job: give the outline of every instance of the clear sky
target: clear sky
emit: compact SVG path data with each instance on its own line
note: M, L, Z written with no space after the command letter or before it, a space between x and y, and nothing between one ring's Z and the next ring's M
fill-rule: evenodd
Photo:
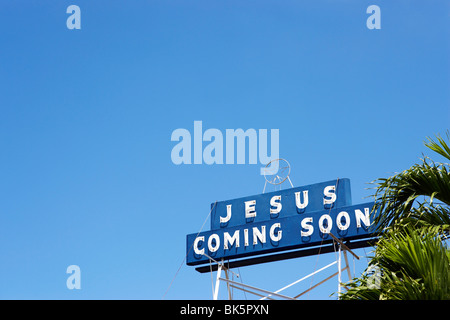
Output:
M279 129L279 155L291 162L294 187L345 177L351 180L353 204L363 203L372 192L367 183L407 168L428 151L422 144L426 137L445 132L450 123L449 90L449 1L418 1L182 0L59 0L1 0L0 11L0 299L162 299L211 299L211 274L200 274L184 264L186 234L199 232L213 202L262 193L265 179L259 174L260 164L175 165L171 160L172 132L181 127L193 133L194 121L202 121L204 130L214 127L225 134L226 129ZM239 269L243 282L274 291L335 260L334 253ZM81 290L66 288L67 266L78 265L81 270ZM67 7L74 4L81 8L81 30L66 27ZM368 29L366 8L375 3L381 10L381 29ZM310 293L308 299L326 299L338 289L336 279ZM357 276L365 269L371 248L356 250L363 257L355 263ZM292 289L292 295L309 288L310 281ZM313 277L314 283L337 270ZM227 298L223 283L220 298Z

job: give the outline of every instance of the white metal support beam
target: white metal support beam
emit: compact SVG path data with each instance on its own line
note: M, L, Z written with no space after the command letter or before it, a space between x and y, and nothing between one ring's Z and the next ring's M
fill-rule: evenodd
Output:
M341 265L341 246L342 245L338 244L338 298L340 297L341 293L341 272L342 274Z
M230 280L229 278L228 271L239 277L239 275L234 273L234 272L226 267L223 260L219 262L210 257L205 254L210 260L216 262L218 266L216 277L216 280L213 292L213 299L216 300L218 299L220 281L224 281L227 283L228 295L228 299L232 300L232 295L231 288L233 288L259 296L260 300L271 299L271 301L274 297L291 300L295 300L301 296L334 277L338 275L338 298L341 294L342 290L342 271L347 270L349 281L351 278L351 274L347 256L347 251L351 253L351 254L358 259L360 258L346 246L342 241L332 234L330 232L331 237L338 243L338 255L337 260L293 282L273 292L255 287L245 284ZM337 263L338 271L301 293L293 297L280 294L280 292L297 284L334 265ZM342 254L344 255L345 267L342 269ZM222 277L222 269L225 273L225 278Z
M294 298L290 297L266 290L255 287L245 284L237 282L223 278L218 278L221 280L229 283L234 285L235 288L240 286L246 288L261 292L271 295L281 298L289 300L295 300Z
M218 270L217 269L216 280L215 287L214 291L213 300L217 300L218 299L218 295L220 282L219 280L221 276L222 266L222 264L220 264Z
M282 291L304 280L328 268L337 263L337 261L335 261L331 263L320 269L315 271L304 277L274 292L275 293L277 294ZM270 296L270 295L260 299L263 300Z

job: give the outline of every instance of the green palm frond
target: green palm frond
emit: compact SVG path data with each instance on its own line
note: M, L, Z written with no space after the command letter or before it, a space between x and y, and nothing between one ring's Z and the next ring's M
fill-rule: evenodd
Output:
M450 160L450 148L446 143L443 138L439 135L435 138L437 138L438 142L436 142L430 138L428 136L427 138L428 142L425 143L426 146L437 153L438 153L447 159ZM447 134L447 138L450 142L450 131L447 131L446 136Z
M379 227L378 231L381 231L396 221L409 216L413 210L416 200L427 196L427 202L432 206L434 202L439 201L446 205L450 205L450 174L448 165L434 162L425 157L420 164L416 164L404 171L388 178L382 178L373 182L376 186L375 198L376 204L374 210L379 209L381 213L375 220ZM430 142L426 145L435 150L442 150L443 155L450 150L447 144L439 137L439 144L430 139ZM447 215L450 214L447 210Z
M378 243L375 252L375 257L371 260L370 265L375 265L382 270L379 287L374 288L371 284L371 276L364 276L346 285L350 289L340 297L344 299L399 299L403 300L432 299L450 299L450 268L449 251L441 239L439 234L433 227L416 229L409 227L398 233L392 229L385 234Z
M367 273L345 285L350 289L339 298L349 299L450 299L450 251L447 247L447 240L450 234L450 179L449 164L435 162L425 156L421 163L413 165L412 167L386 179L382 178L372 182L376 187L374 212L378 211L378 216L374 220L380 233L380 237L368 269L375 266L381 270L379 286L373 286L373 275ZM450 148L445 140L438 136L436 141L429 138L425 145L433 151L450 160ZM450 135L447 131L447 137L450 141Z
M409 217L404 220L405 224L410 224L418 228L423 227L430 227L434 226L441 233L450 234L450 217L448 208L444 206L426 203L420 203L418 208L413 208Z

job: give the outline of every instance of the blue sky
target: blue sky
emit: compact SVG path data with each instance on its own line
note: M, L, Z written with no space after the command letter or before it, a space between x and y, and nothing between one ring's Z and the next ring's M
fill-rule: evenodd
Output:
M353 204L365 202L372 191L366 183L410 167L427 149L422 145L426 137L445 132L450 123L449 92L449 3L445 1L201 1L103 1L99 0L47 1L2 0L0 4L0 252L0 299L161 299L178 270L182 266L164 299L211 299L211 275L201 274L183 264L186 234L198 232L208 214L212 202L261 193L265 182L259 171L261 165L173 165L171 133L179 127L192 131L195 120L202 120L204 129L280 129L280 155L291 163L294 187L343 177L351 179ZM240 269L244 282L273 291L335 260L334 253ZM68 290L66 268L73 263L81 267L81 290ZM81 30L68 30L66 8L73 3L81 8ZM381 8L381 30L368 30L366 7L374 4ZM310 293L309 299L325 299L338 289L335 280ZM355 263L357 276L367 265L366 257ZM371 252L369 248L356 250L361 257ZM311 282L295 289L299 292L309 287ZM226 298L223 285L220 297Z

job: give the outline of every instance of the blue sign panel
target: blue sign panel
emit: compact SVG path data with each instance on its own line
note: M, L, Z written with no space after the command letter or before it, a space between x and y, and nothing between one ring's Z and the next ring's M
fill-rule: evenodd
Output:
M363 238L367 238L371 236L373 202L356 205L351 205L350 182L347 178L303 187L282 190L275 192L221 202L214 204L210 231L187 235L187 265L196 265L209 262L209 257L216 260L237 258L318 245L324 241L331 239L330 233L344 240Z
M370 235L371 219L370 215L374 202L316 212L312 214L303 214L253 223L247 225L213 230L196 234L187 235L187 265L195 265L208 262L210 257L217 260L235 258L317 245L323 241L331 239L330 232L342 239L354 239L367 237Z
M332 207L339 207L351 205L351 192L349 179L343 178L344 179L335 180L273 192L213 203L211 205L212 210L211 215L211 230L254 223L267 220L323 210Z

